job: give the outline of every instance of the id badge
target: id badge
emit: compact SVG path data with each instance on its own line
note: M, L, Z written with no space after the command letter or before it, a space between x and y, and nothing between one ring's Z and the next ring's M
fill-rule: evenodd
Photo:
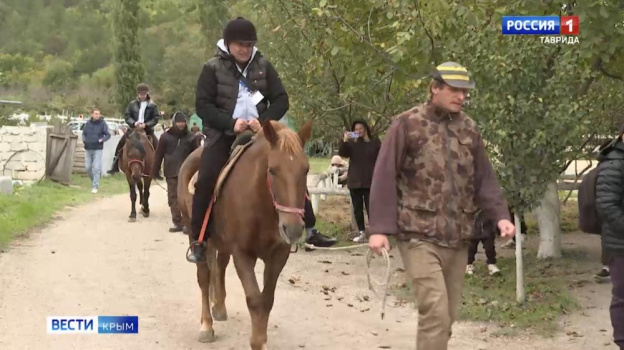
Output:
M264 97L260 91L255 91L257 92L252 93L251 98L254 104L255 105L256 105L261 102L264 98Z

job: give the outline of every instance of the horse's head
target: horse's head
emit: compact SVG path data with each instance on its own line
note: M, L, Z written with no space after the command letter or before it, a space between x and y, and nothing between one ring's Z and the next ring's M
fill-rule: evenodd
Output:
M143 140L147 137L143 129L135 128L130 134L126 143L128 148L127 152L128 160L128 168L131 173L132 178L137 182L141 180L143 173L147 171L145 168L146 151Z
M307 157L304 152L303 146L310 139L312 131L312 120L310 120L296 133L276 122L266 122L263 126L263 135L270 145L268 156L267 186L272 196L273 204L279 215L279 230L281 238L288 244L293 244L300 239L304 229L303 220L304 203L306 194L306 183L309 166Z

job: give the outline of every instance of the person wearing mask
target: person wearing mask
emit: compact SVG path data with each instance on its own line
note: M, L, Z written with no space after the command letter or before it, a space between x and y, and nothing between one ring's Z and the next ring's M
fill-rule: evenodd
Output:
M379 140L371 135L369 126L364 120L359 120L352 123L351 132L345 132L339 150L339 156L351 159L347 179L347 187L349 188L354 215L358 228L358 235L352 240L355 242L366 242L364 211L369 212L369 202L370 188L376 161L381 145Z

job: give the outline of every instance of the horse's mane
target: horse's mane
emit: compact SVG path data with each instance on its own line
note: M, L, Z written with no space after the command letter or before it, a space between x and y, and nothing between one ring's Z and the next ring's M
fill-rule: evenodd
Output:
M143 144L143 141L139 132L134 131L130 134L129 138L130 144L131 149L133 149L137 150L140 154L144 156L146 153L146 151Z
M304 151L298 134L291 130L281 123L273 121L270 121L278 136L278 146L280 150L287 152L291 154L296 154ZM264 138L263 132L259 133L262 134Z

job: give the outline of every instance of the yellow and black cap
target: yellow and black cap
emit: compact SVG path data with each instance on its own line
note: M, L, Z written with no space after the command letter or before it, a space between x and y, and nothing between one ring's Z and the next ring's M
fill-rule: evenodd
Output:
M471 89L475 87L475 82L471 79L467 70L465 67L455 62L446 62L439 65L433 70L432 75L434 79L453 87L467 89Z

